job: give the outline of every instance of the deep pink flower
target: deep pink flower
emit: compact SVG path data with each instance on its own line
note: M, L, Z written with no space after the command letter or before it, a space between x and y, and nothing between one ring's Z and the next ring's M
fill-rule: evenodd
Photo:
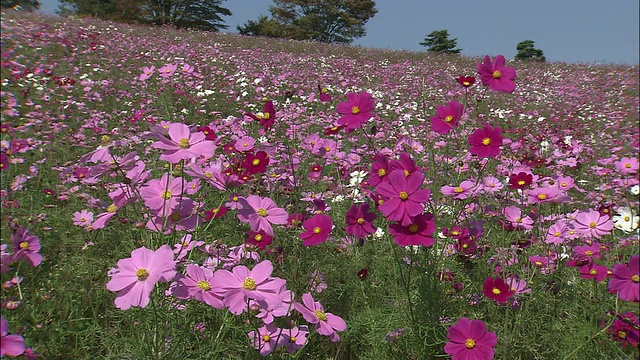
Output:
M262 113L255 114L246 112L245 114L254 120L259 122L263 129L265 131L269 130L275 122L276 117L276 113L275 108L272 101L269 100L265 102Z
M436 116L431 117L431 130L432 130L440 134L446 134L452 130L458 127L458 122L461 118L464 111L464 107L459 103L455 101L451 101L447 106L441 106L437 107L436 112Z
M384 202L377 208L391 221L398 221L404 226L408 226L412 224L411 217L420 214L424 209L424 205L429 199L431 194L428 189L421 190L420 187L423 183L424 177L421 172L415 172L406 177L403 170L398 169L391 172L388 176L390 181L381 183L376 187L376 193L385 198Z
M375 213L369 212L369 203L362 203L361 205L353 204L350 208L346 215L346 225L345 231L349 234L357 237L363 239L369 235L375 233L377 229L373 226L372 222L377 216Z
M115 274L111 275L111 280L106 284L107 289L118 293L115 299L115 306L122 310L126 310L133 306L146 307L149 303L152 290L157 282L169 282L176 276L174 256L171 248L167 245L164 245L155 251L143 247L136 249L131 252L131 258L121 259L118 262L118 270Z
M13 244L14 260L18 261L25 258L31 266L36 267L42 262L43 257L39 253L41 246L39 239L36 235L31 235L26 228L20 226L11 236Z
M257 232L261 230L272 237L274 234L271 224L277 224L282 225L287 224L288 215L285 209L277 207L274 201L269 198L262 198L255 195L251 195L247 197L238 199L238 203L241 208L237 209L237 215L239 220L243 222L249 223L253 231Z
M300 234L299 237L304 240L302 244L305 246L314 246L324 242L327 240L332 230L333 224L331 217L323 214L317 214L303 222L303 226L306 231Z
M346 323L342 318L331 313L326 313L320 302L315 302L311 294L309 292L302 295L303 303L295 302L294 306L297 311L301 313L305 320L311 324L315 324L317 333L321 335L328 336L334 342L338 342L340 338L336 331L344 331L347 327Z
M465 318L460 318L457 323L451 326L448 330L447 337L449 340L444 347L445 352L451 356L453 360L489 360L494 358L494 349L497 344L497 335L493 332L488 332L485 323L479 320L472 320Z
M523 189L529 185L533 184L533 174L524 172L520 172L516 174L511 174L509 178L509 189Z
M610 234L614 226L613 222L609 216L602 216L597 210L591 210L588 212L582 212L578 214L571 224L576 232L588 237L600 238L604 235Z
M371 168L369 172L369 186L375 187L382 182L388 180L386 176L390 173L389 160L384 154L378 154L374 157L376 161L372 163Z
M603 281L607 276L608 267L600 265L596 263L592 263L590 264L584 265L579 269L581 278L588 279L593 279L597 282Z
M608 290L613 293L617 292L620 299L626 301L639 302L640 271L639 270L640 256L634 254L630 259L628 264L618 263L620 264L615 264L612 270L612 274L608 284Z
M487 277L484 282L483 287L483 294L490 299L502 304L506 303L509 298L514 295L515 291L511 290L509 284L505 283L503 279L499 278L493 278Z
M492 157L496 157L500 152L500 146L503 144L502 129L498 127L494 128L486 124L483 128L478 129L468 137L468 142L470 146L470 153L481 158Z
M408 246L412 245L428 247L432 246L434 242L432 235L435 230L434 216L430 213L420 214L410 218L412 219L411 224L404 226L400 224L389 224L389 233L394 237L394 241L400 246Z
M22 336L15 334L9 335L9 326L8 321L1 317L0 320L0 356L11 356L13 357L22 355L25 351L26 348L24 339Z
M342 115L338 121L338 125L346 125L345 132L351 132L358 128L368 121L373 115L371 112L375 107L375 103L370 94L366 92L362 92L358 94L351 92L347 94L347 101L341 103L336 107L336 111Z
M214 275L211 285L212 288L219 289L224 298L223 302L229 311L237 315L241 314L247 310L249 299L266 302L268 308L275 308L283 302L282 293L286 284L285 280L271 277L273 267L271 261L265 260L255 265L251 271L243 265L235 266L232 271L224 270L217 270Z
M179 123L172 123L168 129L168 133L169 139L163 136L159 136L157 141L150 146L164 151L160 156L160 160L176 163L182 160L188 160L195 158L202 157L208 159L212 157L216 149L215 143L206 139L206 135L201 132L192 132L187 125Z
M214 308L222 308L224 307L220 290L215 288L212 286L213 276L213 271L209 269L200 267L200 266L191 264L186 266L186 276L181 277L179 281L179 286L184 287L188 294L196 300L203 302Z
M505 67L505 59L503 55L497 55L493 63L488 55L484 58L484 63L477 63L477 71L484 86L488 85L490 89L499 92L505 92L512 93L515 89L516 85L513 81L516 77L516 72L514 68L510 67Z
M609 331L615 340L619 341L623 348L631 347L632 348L636 348L640 340L640 322L636 314L632 312L625 312L627 313L616 314L616 318L609 329Z

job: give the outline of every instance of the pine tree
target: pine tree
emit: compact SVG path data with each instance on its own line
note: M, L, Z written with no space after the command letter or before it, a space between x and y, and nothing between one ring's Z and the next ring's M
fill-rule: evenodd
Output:
M448 30L437 30L439 31L434 31L428 35L420 45L427 47L429 52L445 53L450 54L457 54L461 52L461 49L456 49L457 43L457 38L449 39L449 35Z

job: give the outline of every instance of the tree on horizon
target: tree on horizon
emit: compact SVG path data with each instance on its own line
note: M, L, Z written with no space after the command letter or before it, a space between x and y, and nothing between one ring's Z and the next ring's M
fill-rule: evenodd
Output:
M236 27L241 34L246 35L288 38L298 40L313 40L326 43L334 43L349 44L356 38L360 38L366 34L365 23L378 13L373 0L274 0L275 5L269 7L270 17L261 15L257 21L250 20L242 26Z
M515 59L520 60L531 60L544 62L546 59L543 54L543 51L534 47L535 42L532 40L525 40L517 44L517 54L515 55Z
M1 0L0 4L0 8L4 9L8 9L12 8L15 10L34 11L40 9L41 5L38 0Z
M452 54L459 54L462 49L456 49L457 43L457 38L449 39L449 35L448 30L437 30L432 32L425 38L423 42L419 43L421 45L427 47L429 52L443 53Z

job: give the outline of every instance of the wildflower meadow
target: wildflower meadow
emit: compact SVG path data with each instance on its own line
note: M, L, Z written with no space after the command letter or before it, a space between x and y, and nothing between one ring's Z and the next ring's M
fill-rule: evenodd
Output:
M9 12L2 14L1 104L1 356L34 359L457 359L637 359L639 334L639 129L638 66L510 61L500 54L471 57L373 49L104 22L99 20Z

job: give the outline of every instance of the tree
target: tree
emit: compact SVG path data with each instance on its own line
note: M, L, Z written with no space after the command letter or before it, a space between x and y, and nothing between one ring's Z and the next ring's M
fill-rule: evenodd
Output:
M180 27L196 28L215 31L228 28L221 16L230 16L231 12L220 5L224 0L60 0L63 4L58 13L67 14L89 15L108 20L154 24L171 24Z
M41 5L38 0L1 0L0 5L1 9L7 9L12 8L15 10L33 11L39 9Z
M423 42L419 43L421 45L427 47L429 52L445 53L450 54L457 54L461 52L461 49L455 49L457 45L457 38L449 39L449 35L448 30L438 30L431 33L425 38Z
M517 44L517 53L514 59L523 60L532 60L545 62L546 60L543 54L543 51L534 47L535 42L531 40L526 40Z
M338 43L349 44L356 38L366 35L365 25L377 12L374 1L370 0L274 0L275 5L269 7L271 18L263 15L256 21L249 21L245 25L236 27L241 34L248 35L280 37L298 40L313 40L328 43Z

